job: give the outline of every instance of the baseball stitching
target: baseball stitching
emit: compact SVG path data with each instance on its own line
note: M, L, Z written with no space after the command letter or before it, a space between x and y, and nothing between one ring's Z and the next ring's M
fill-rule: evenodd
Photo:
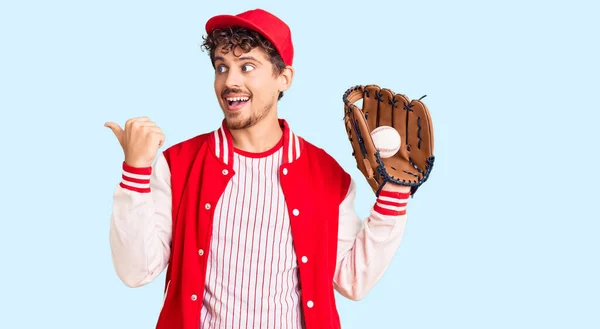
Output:
M392 148L394 149L388 148L379 148L377 149L381 151L379 152L394 151L398 150L401 148L399 147L397 148ZM377 133L388 130L395 130L391 127L381 127L377 129L380 129L375 133L377 136Z

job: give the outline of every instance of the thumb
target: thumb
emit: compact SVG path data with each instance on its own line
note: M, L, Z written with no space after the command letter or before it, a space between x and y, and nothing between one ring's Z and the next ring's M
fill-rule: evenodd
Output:
M124 132L124 130L117 124L113 122L108 122L104 124L104 126L110 128L113 132L121 145L123 145L122 140Z

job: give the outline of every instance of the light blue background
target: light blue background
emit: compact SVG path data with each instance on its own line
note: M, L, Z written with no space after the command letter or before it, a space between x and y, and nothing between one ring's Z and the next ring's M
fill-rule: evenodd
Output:
M1 202L0 328L153 328L161 304L164 274L144 288L129 289L118 280L111 263L108 235L113 190L120 180L121 150L111 131L103 127L105 121L125 122L130 117L148 115L165 130L167 146L215 128L223 118L213 93L213 74L206 52L200 51L205 20L213 15L263 7L282 17L291 26L296 49L294 84L280 103L280 113L299 134L329 151L359 182L357 210L364 217L375 199L355 166L343 128L341 94L351 85L376 83L415 98L425 95L434 121L437 160L431 178L410 201L408 229L398 254L380 283L360 303L338 298L343 328L600 328L598 177L597 167L599 103L598 6L589 1L399 1L345 1L335 6L329 2L227 1L218 5L213 1L3 1L0 7L0 22Z

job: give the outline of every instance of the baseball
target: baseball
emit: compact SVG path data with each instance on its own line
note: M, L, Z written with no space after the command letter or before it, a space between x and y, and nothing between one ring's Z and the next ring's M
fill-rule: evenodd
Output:
M373 130L371 136L376 148L380 151L380 156L383 158L388 158L393 156L399 151L401 143L401 138L398 132L393 128L389 126L381 126Z

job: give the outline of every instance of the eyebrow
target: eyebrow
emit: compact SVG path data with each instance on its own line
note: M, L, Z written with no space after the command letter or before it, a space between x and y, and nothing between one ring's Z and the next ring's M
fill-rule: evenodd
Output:
M248 60L252 60L260 63L260 61L254 57L249 55L246 55L238 57L235 58L239 61ZM224 62L226 60L221 56L215 56L214 58L214 62L220 60Z

